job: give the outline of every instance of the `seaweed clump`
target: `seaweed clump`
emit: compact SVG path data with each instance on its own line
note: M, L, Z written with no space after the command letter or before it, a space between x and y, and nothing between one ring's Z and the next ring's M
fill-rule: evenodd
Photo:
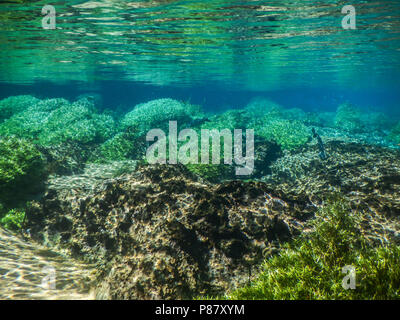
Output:
M18 96L11 96L0 101L0 122L4 120L9 118L15 114L23 111L39 102L39 99L29 95L20 95Z
M159 99L140 104L134 107L133 110L126 114L120 123L123 130L131 127L136 128L139 136L145 134L150 130L156 128L167 130L170 121L177 121L179 125L186 125L190 124L195 120L203 116L200 107L168 98L164 99Z
M25 211L21 209L12 209L8 211L5 211L4 215L2 212L2 208L0 208L0 225L7 229L15 231L21 230L23 222L24 222L25 218Z
M389 137L389 138L395 142L400 144L400 122L395 126L394 126L390 132Z
M84 144L96 143L100 143L111 137L115 132L115 124L113 118L108 115L96 113L93 103L86 99L79 100L71 104L66 99L46 99L30 106L24 110L15 114L0 124L0 135L15 135L19 137L29 139L40 145L53 145L68 142L76 142Z
M287 244L279 254L267 257L257 278L251 285L234 291L225 298L232 299L398 299L400 292L400 271L397 266L400 260L400 247L392 245L384 247L375 247L370 246L360 232L358 226L360 222L356 212L352 212L348 203L339 197L337 197L318 211L317 218L313 221L314 231L301 236L291 244ZM355 268L355 289L346 289L342 286L345 275L342 268L346 266L351 266Z
M35 145L25 140L14 137L2 137L0 140L0 201L4 204L13 203L25 198L29 195L35 194L41 191L46 177L45 161Z
M259 135L265 139L270 140L275 140L282 149L290 150L301 146L308 142L310 138L309 130L301 121L295 120L278 119L274 119L268 122L262 127L258 131Z

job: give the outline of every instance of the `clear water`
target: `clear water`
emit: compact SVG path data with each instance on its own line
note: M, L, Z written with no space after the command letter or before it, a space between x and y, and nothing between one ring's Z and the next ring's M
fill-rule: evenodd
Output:
M117 1L109 0L87 1L77 0L52 2L56 10L56 30L44 30L41 25L42 20L41 9L48 1L8 0L0 3L1 27L0 76L2 97L20 93L35 93L44 96L60 96L72 98L82 92L99 92L109 107L123 103L133 104L161 96L168 96L192 101L213 109L224 107L243 107L253 95L266 95L288 107L301 107L309 109L334 109L340 101L349 100L361 106L384 108L395 112L399 101L400 47L400 2L395 0L379 1L351 1L356 8L357 30L344 30L341 23L344 16L341 12L344 1L219 1Z
M363 110L384 112L391 117L392 126L400 120L400 0L367 1L357 0L350 1L356 10L356 30L345 30L342 26L342 8L348 1L324 0L225 1L221 0L195 1L69 0L0 0L0 99L18 95L32 95L41 99L59 97L74 101L82 94L90 94L98 97L100 111L111 109L125 113L139 103L166 97L201 105L205 111L214 112L244 107L255 97L265 97L288 109L295 108L316 112L335 111L340 104L348 101ZM9 291L0 292L0 299L16 297L29 298L50 298L36 292L37 286L30 283L39 277L41 270L36 259L38 249L20 241L15 235L6 235L0 228L0 250L4 260L0 266L11 278L3 278L3 283L14 283ZM86 273L85 268L77 264L65 269L65 284L57 297L88 298L88 292L76 292L74 277ZM49 4L56 8L56 28L52 30L42 29L42 7ZM19 255L26 263L25 281L24 274L15 272ZM40 263L51 262L67 267L66 260L48 259L45 255ZM386 139L390 132L384 128L374 141ZM328 137L333 130L320 133L324 139ZM400 141L391 141L391 147L398 148ZM25 288L19 296L14 294L20 288ZM7 242L12 248L6 248Z

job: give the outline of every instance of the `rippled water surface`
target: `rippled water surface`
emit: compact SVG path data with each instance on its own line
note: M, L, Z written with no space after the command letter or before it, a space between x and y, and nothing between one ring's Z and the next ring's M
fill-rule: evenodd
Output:
M31 83L38 80L62 82L68 81L133 80L151 84L189 86L201 83L223 82L225 86L260 90L288 88L301 85L311 86L326 83L341 87L395 86L400 73L400 2L396 0L378 1L352 1L357 13L357 30L344 30L340 24L344 15L340 12L346 1L298 1L292 0L270 1L144 1L110 0L84 1L80 0L52 2L56 9L56 30L44 30L41 26L41 8L50 1L7 0L0 3L1 37L0 81L7 82Z
M92 276L92 271L88 265L84 265L64 256L34 244L31 244L23 240L15 234L0 228L0 300L5 299L47 299L51 300L60 299L93 299L93 295L89 292L89 286Z

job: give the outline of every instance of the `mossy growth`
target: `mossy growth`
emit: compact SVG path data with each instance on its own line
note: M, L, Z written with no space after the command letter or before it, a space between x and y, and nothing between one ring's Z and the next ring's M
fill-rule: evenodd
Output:
M189 171L196 175L210 182L219 182L222 180L232 178L233 174L233 169L232 165L223 164L203 164L187 164L186 167Z
M27 195L39 192L46 177L45 162L41 154L33 144L25 140L14 137L0 137L0 200L4 203L13 203L18 201Z
M201 125L201 129L216 130L220 130L227 129L231 130L238 129L245 129L251 123L252 119L246 110L242 110L229 110L222 113L211 116L208 120Z
M138 160L142 159L145 154L146 148L146 142L144 136L138 136L138 131L134 128L128 128L123 132L117 133L116 135L105 142L98 147L88 161L96 163L106 163L112 161L119 161L131 159L132 160Z
M7 229L15 231L21 230L23 222L25 218L25 211L21 209L12 209L2 214L1 209L0 212L0 225Z
M293 243L286 245L279 254L267 257L256 280L248 286L234 291L223 298L228 299L384 299L398 299L400 294L400 270L398 266L400 259L400 246L389 246L375 248L368 246L359 229L359 219L356 212L353 212L348 203L339 197L337 197L320 210L314 222L314 231L297 239ZM343 266L354 266L356 289L346 288L342 286L345 277L349 273L343 273Z
M350 132L363 132L363 125L361 119L362 114L361 110L355 107L348 103L342 103L337 109L335 117L335 126L340 129L343 129Z
M21 112L15 114L10 118L0 124L0 135L16 135L16 136L30 139L41 145L53 145L65 142L78 142L82 144L94 144L103 142L112 136L115 132L115 122L111 116L97 113L93 103L85 99L79 100L71 104L66 99L47 99L39 102Z
M311 135L310 131L302 122L295 120L276 119L270 120L266 119L263 126L259 128L256 128L255 132L263 138L267 140L274 140L280 145L282 149L288 149L286 150L294 149L303 145L310 139Z
M268 115L270 117L281 117L283 112L285 111L282 106L268 99L260 97L256 97L249 102L245 108L246 113L251 117L251 118L256 119L262 118Z
M394 126L390 132L389 137L389 139L395 142L396 143L400 144L400 122L395 126Z
M168 98L163 99L158 99L137 105L128 113L124 117L121 121L122 130L130 127L137 128L138 135L145 135L149 130L157 128L167 131L169 125L169 121L177 121L178 127L182 126L189 125L195 120L203 116L203 114L200 107Z
M31 107L40 101L40 100L32 96L28 95L20 95L18 96L12 96L7 98L0 101L0 123L3 119L4 120L9 118L15 114L21 112L30 107Z

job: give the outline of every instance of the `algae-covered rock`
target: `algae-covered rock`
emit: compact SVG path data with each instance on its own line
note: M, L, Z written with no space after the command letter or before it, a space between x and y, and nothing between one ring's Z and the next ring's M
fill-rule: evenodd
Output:
M94 151L89 160L92 162L101 163L124 160L133 159L141 159L144 157L146 150L146 142L143 136L138 136L136 130L125 130L127 131L118 133L114 136L106 141L97 148Z
M400 212L400 151L386 148L336 140L325 142L325 150L328 157L322 161L319 156L319 149L317 144L308 144L296 150L286 152L284 156L275 161L271 166L272 175L265 177L266 181L276 183L287 193L305 193L314 199L322 199L329 193L333 191L339 192L352 200L354 204L359 204L358 208L368 210L374 217L378 211L381 215L392 216L399 216Z
M336 112L335 121L335 126L344 130L352 132L361 132L363 129L363 125L361 119L362 114L361 110L355 107L348 103L344 103L339 106Z
M68 183L61 189L50 183L49 190L41 201L32 203L27 212L27 226L33 239L57 247L72 255L97 263L99 286L97 290L98 296L115 299L175 299L192 298L200 294L221 294L231 287L246 284L251 267L262 259L264 249L272 242L287 241L297 234L306 219L312 216L313 208L307 205L306 199L287 199L281 194L261 183L230 182L214 186L197 180L181 165L158 165L154 166L143 166L134 174L105 181L104 185L90 192L87 188L73 187Z
M79 176L50 179L48 191L41 200L32 202L27 211L26 225L32 238L42 243L59 248L65 253L97 263L99 286L97 290L97 297L119 299L189 299L199 295L221 295L232 289L248 283L249 275L257 271L265 255L282 250L281 244L302 233L313 229L309 220L332 192L338 191L362 221L355 231L372 244L400 243L399 231L400 193L400 159L398 151L353 143L330 141L326 143L327 159L320 160L318 146L310 143L295 150L284 151L284 155L269 165L272 173L265 178L266 182L229 181L215 185L199 180L182 165L147 165L115 177L111 172L108 178L101 180L86 173ZM104 174L106 164L98 170L98 175Z
M33 106L40 101L39 100L39 99L29 95L22 95L18 96L12 96L7 98L0 101L0 122L11 117L13 115L23 111L28 108Z
M302 122L295 120L293 121L281 119L275 119L273 120L266 120L264 126L258 128L256 132L262 137L267 140L274 140L280 145L282 149L293 149L303 145L310 140L311 135L310 131Z
M400 144L400 122L395 126L394 126L390 132L389 137L389 138L395 142Z
M255 119L266 116L266 115L280 117L282 113L284 110L282 106L271 100L266 98L259 97L251 100L244 109L249 116Z
M14 137L0 137L0 200L4 203L15 203L29 195L41 191L46 175L44 158L34 145L25 140Z
M208 120L201 125L201 129L206 129L210 130L214 129L219 130L227 129L231 130L238 129L242 129L250 128L254 120L251 117L245 110L241 109L235 110L229 110L219 114L214 115L209 117Z
M168 98L163 99L159 99L140 104L134 107L134 109L125 115L121 122L121 128L126 129L132 127L136 129L139 135L145 135L149 130L159 128L167 131L169 121L177 121L178 126L190 125L196 118L202 117L202 113L200 107Z
M110 137L115 133L115 122L111 116L101 114L97 114L92 102L85 99L79 100L71 104L66 99L47 99L41 101L21 112L15 114L0 125L0 135L14 135L34 140L37 143L43 145L52 145L65 142L94 143L99 143L104 141Z

